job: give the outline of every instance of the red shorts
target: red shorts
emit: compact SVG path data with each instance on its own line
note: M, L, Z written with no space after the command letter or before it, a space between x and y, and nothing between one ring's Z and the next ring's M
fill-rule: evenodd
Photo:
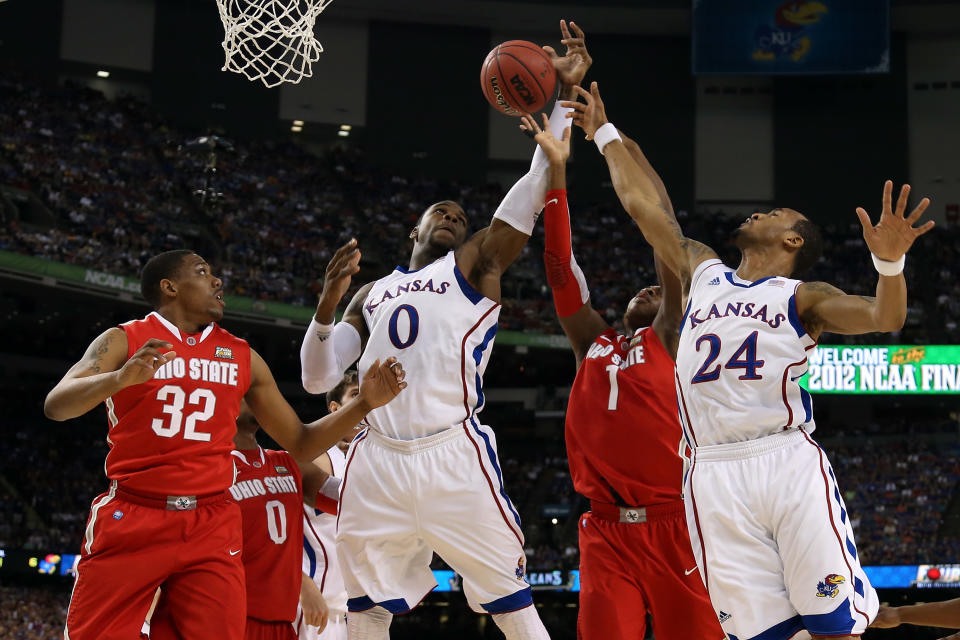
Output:
M720 640L725 637L709 599L692 552L682 501L648 508L646 522L620 523L618 508L588 512L581 517L579 531L581 593L577 630L578 640L636 640L644 638L647 630L647 615L651 615L654 634L658 640Z
M275 621L266 621L255 618L247 618L245 636L245 640L297 640L297 635L291 622Z
M128 640L138 637L158 586L162 589L163 597L180 637L189 640L216 638L242 640L246 609L246 597L242 559L242 528L240 508L226 494L192 510L174 511L134 502L112 490L94 500L87 526L68 614L65 636L73 640Z

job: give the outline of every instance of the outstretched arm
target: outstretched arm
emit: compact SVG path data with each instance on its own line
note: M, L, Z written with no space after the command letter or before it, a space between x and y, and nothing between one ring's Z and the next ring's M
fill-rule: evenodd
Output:
M891 205L893 184L888 180L884 185L881 218L876 226L872 225L868 213L862 208L857 209L866 243L874 257L875 265L879 273L875 297L850 295L829 284L821 282L804 283L798 288L796 301L799 315L812 338L817 339L824 332L851 334L897 331L902 328L906 318L907 294L905 279L902 273L904 257L916 238L930 230L935 225L931 220L918 227L913 226L929 205L930 200L925 197L909 215L905 215L910 186L903 185L895 209Z
M349 401L340 409L310 424L304 424L281 394L269 368L260 355L251 349L251 383L245 398L257 420L264 430L296 459L302 462L311 461L334 445L347 434L374 408L384 405L404 389L407 383L403 381L405 373L395 358L389 358L381 364L376 361L365 374L359 395Z
M589 139L599 132L601 139L596 140L606 159L615 190L624 208L635 221L648 242L671 270L678 275L686 291L696 266L705 260L717 257L716 253L705 245L685 237L669 207L669 199L659 193L655 183L632 157L613 126L608 122L596 82L593 82L589 93L578 86L577 91L586 103L564 101L563 105L574 109L573 118L575 123L583 129Z
M341 322L334 324L336 308L349 287L353 276L359 271L359 263L361 256L356 239L352 239L336 251L326 268L323 290L319 297L317 308L303 339L300 352L302 385L307 392L317 394L326 392L338 383L346 370L360 357L369 334L362 313L362 304L372 284L365 285L356 294L347 309Z
M513 185L496 211L491 225L475 234L458 252L457 262L473 286L488 297L499 301L499 278L520 253L531 235L539 213L543 209L549 176L549 160L539 147L535 151L530 170ZM585 44L585 33L575 24L561 20L562 43L566 46L565 56L561 57L550 47L543 47L552 60L560 85L560 99L565 100L572 99L574 87L581 82L592 62ZM561 106L559 99L555 104L550 119L549 129L558 140L569 125L566 116L570 109Z
M679 341L679 332L683 311L683 285L675 273L665 265L659 255L655 253L654 258L656 272L661 289L661 305L652 325L657 337L675 360ZM670 216L675 219L675 213L664 183L636 142L619 130L624 145L632 158L654 185L660 200L665 206Z
M904 624L960 629L960 598L946 601L896 607L881 606L876 618L870 626L874 628L892 628ZM960 634L955 634L941 640L949 640L960 638Z
M567 202L565 169L570 150L570 128L565 129L562 139L555 138L548 129L541 130L533 117L524 116L521 128L533 134L540 148L550 160L550 179L547 192L544 220L545 238L544 260L548 283L552 291L554 303L561 326L571 343L578 369L591 343L609 326L590 304L585 278L572 253L571 228Z

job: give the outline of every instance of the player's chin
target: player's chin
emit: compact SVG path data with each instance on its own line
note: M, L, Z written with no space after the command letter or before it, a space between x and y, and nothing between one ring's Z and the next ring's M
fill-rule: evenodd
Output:
M208 311L211 321L218 322L222 320L224 313L223 308L218 305L215 307L211 307Z

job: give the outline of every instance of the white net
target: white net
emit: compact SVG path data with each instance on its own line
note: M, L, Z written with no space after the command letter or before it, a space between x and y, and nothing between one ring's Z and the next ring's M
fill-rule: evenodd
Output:
M252 81L261 80L266 87L273 87L285 82L295 84L312 75L312 64L317 61L323 48L314 35L315 20L332 0L216 0L225 31L225 36L222 44L225 54L225 63L222 69L242 74Z

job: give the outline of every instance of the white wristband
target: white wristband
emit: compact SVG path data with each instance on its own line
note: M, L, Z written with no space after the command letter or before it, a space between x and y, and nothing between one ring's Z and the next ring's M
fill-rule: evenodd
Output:
M887 276L896 276L902 273L905 263L905 254L898 261L889 261L878 258L875 254L871 253L872 260L877 271L880 275Z
M322 341L329 337L332 333L336 323L327 324L323 324L319 322L314 318L311 323L312 326L310 328L318 339Z
M615 126L611 123L607 122L595 131L593 138L602 155L606 145L615 140L623 142Z

